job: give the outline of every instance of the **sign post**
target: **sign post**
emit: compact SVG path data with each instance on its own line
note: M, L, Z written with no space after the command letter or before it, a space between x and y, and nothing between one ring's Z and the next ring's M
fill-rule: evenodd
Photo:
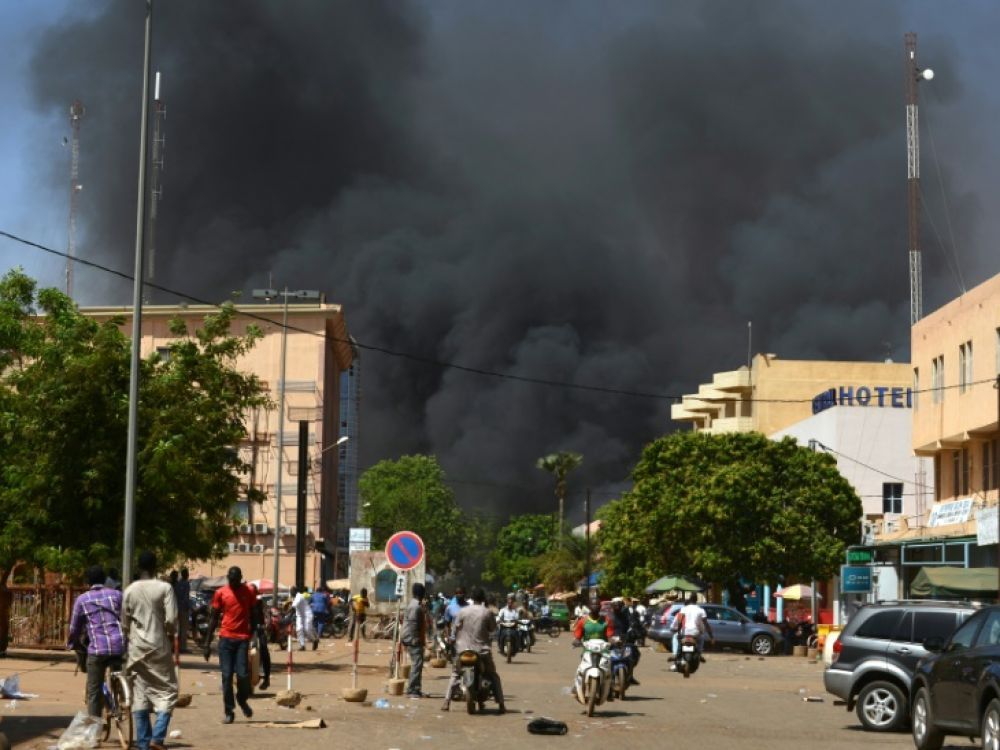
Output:
M401 658L401 650L400 639L402 625L400 618L401 603L407 589L409 575L409 571L415 568L422 562L425 551L423 540L417 534L411 531L401 531L392 535L387 541L385 549L386 558L390 565L396 569L398 574L396 587L397 603L393 652L393 679L399 679L399 669ZM402 592L399 590L402 583Z

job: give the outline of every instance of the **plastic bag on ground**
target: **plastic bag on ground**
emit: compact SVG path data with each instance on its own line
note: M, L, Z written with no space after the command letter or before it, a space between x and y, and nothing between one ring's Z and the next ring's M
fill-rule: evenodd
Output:
M57 750L75 750L95 748L99 747L98 735L102 726L101 719L91 716L85 711L79 711L71 723L60 737L56 745Z

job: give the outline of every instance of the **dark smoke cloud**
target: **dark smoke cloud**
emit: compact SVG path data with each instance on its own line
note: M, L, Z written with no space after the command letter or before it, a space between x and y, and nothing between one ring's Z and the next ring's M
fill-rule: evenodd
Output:
M322 287L347 309L349 326L360 340L492 370L634 390L680 393L745 360L747 319L754 322L755 348L794 357L865 359L908 356L901 37L907 27L898 4L844 3L828 9L806 2L593 3L205 2L174 0L157 4L154 58L165 77L168 143L158 238L160 282L216 298L266 283L268 271L291 286ZM498 381L373 354L364 356L364 464L404 452L434 451L454 478L538 488L526 492L460 484L462 502L503 513L550 508L548 479L534 468L535 457L557 448L582 452L586 462L574 485L610 488L625 477L642 444L670 429L669 404ZM49 110L81 96L88 104L86 169L89 179L88 251L125 268L132 247L142 3L115 0L90 20L71 19L48 35L34 59L38 108ZM952 195L961 243L970 241L978 208L971 198ZM939 255L927 257L929 305L950 295ZM91 301L126 301L126 290L92 278ZM960 59L948 38L930 35L920 54ZM962 95L954 77L934 82L943 108Z

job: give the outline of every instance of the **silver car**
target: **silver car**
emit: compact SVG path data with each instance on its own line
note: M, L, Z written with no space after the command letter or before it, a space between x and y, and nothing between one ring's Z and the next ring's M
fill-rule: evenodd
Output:
M735 609L727 606L711 604L700 604L706 613L717 646L743 649L760 656L772 655L783 642L783 637L779 628L771 624L755 622Z

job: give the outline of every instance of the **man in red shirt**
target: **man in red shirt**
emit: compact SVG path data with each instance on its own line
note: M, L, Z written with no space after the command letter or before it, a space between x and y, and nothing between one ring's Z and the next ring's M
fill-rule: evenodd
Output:
M204 648L204 657L207 662L210 657L210 644L216 626L221 618L218 650L222 676L222 685L225 713L223 724L231 724L234 720L234 698L231 678L236 675L237 688L235 701L246 718L251 718L253 713L248 701L250 693L249 660L249 647L252 631L252 613L257 601L256 595L242 583L242 570L234 565L227 572L228 585L216 591L212 601L212 612Z

